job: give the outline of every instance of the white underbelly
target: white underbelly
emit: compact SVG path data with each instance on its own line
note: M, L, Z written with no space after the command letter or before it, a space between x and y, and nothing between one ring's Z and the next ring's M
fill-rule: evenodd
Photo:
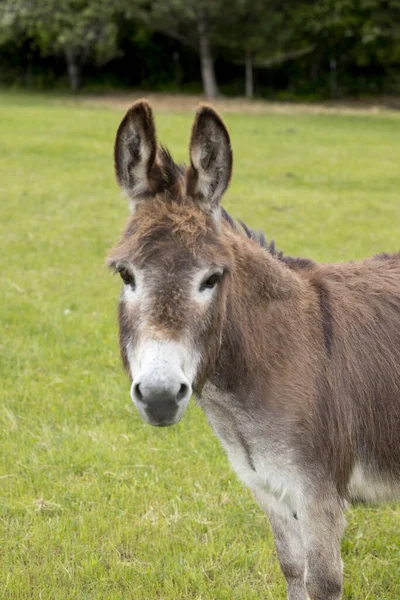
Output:
M374 503L389 501L400 498L400 482L393 482L388 479L378 475L373 475L366 470L361 463L356 463L351 476L349 486L350 496L353 501L360 501Z

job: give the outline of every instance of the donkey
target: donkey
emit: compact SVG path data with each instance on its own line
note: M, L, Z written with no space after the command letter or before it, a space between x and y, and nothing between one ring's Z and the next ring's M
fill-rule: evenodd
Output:
M341 540L345 524L344 511L349 500L384 501L400 496L400 254L384 254L358 262L327 264L283 256L259 234L233 221L219 204L232 176L232 154L229 134L220 116L208 105L201 106L196 115L190 140L190 166L177 166L166 148L158 146L151 107L143 100L132 105L118 128L115 145L115 169L118 182L129 200L132 213L122 238L109 256L108 263L124 280L119 305L121 359L132 380L131 397L143 419L153 426L170 426L180 421L193 392L221 443L237 475L249 487L258 503L269 517L290 600L340 600L342 593Z

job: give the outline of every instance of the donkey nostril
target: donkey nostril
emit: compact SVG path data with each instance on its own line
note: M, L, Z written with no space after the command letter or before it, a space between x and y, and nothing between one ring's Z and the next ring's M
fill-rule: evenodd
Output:
M180 401L185 398L188 392L188 387L185 383L181 384L180 389L176 397L177 401Z
M143 395L140 390L140 384L138 383L134 385L134 393L137 399L141 401L143 401Z

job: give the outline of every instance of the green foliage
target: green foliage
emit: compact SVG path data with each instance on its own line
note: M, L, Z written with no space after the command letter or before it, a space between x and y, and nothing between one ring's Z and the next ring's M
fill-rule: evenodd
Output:
M397 63L400 59L400 31L398 25L400 17L400 0L386 0L320 0L319 2L303 5L303 21L304 33L312 38L321 50L347 60L352 60L359 64L365 65L375 61L388 65Z
M0 515L0 597L6 600L218 600L284 600L285 591L266 518L237 479L199 407L192 405L178 426L159 430L144 424L130 402L128 380L123 374L118 355L116 308L121 282L104 269L104 257L124 226L129 211L114 182L111 148L122 111L94 108L79 102L24 95L1 95L0 130L0 170L1 318L0 359L1 396ZM397 115L353 116L228 114L226 119L231 132L235 158L234 178L224 204L233 215L266 232L286 253L336 261L399 249L400 121ZM347 600L398 600L400 587L399 506L351 508L343 548ZM192 113L163 112L156 117L161 141L167 142L176 160L186 160Z
M290 17L293 13L287 11L287 6L279 0L272 0L268 2L264 0L237 0L233 3L229 0L223 0L221 10L222 17L219 30L219 44L222 50L231 49L242 59L245 52L249 52L256 58L266 58L277 53L284 48L293 34Z
M212 2L205 0L152 0L142 2L142 11L141 16L149 29L161 31L167 35L176 39L198 52L199 43L197 25L201 11L206 10L208 23L212 40L216 33L220 24L221 14L222 0L216 0Z
M60 54L66 57L68 64L78 68L89 60L100 63L110 60L117 52L117 27L114 19L116 11L115 4L107 0L41 0L2 0L0 7L0 27L5 38L17 35L18 32L22 32L33 40L43 54Z
M36 39L39 46L44 53L53 52L64 52L66 48L72 48L80 55L88 55L92 52L92 57L101 60L108 57L114 50L116 39L116 25L112 21L115 11L111 3L105 0L65 0L61 2L57 0L3 0L1 4L1 23L3 31L25 31L27 35Z
M181 87L182 80L193 82L193 75L199 82L200 72L197 54L201 59L203 82L205 71L211 72L215 62L219 83L226 89L238 90L237 77L243 78L244 56L258 72L258 93L282 92L291 97L299 92L314 96L398 91L400 59L400 0L256 0L81 0L0 0L0 60L2 74L19 59L22 70L31 70L31 62L40 65L40 59L64 57L72 86L78 86L83 65L88 65L92 74L115 58L109 73L115 76L115 66L127 69L133 64L138 75L132 78L134 84ZM165 81L165 62L162 57L155 61L160 43L168 53L171 45L166 36L177 45L169 60L179 62L179 56L193 52L189 60L170 69L170 82ZM162 32L165 41L154 41L154 32ZM145 74L144 66L151 63L151 74ZM128 28L135 32L126 38ZM45 72L49 62L40 66ZM122 73L119 80L126 82Z

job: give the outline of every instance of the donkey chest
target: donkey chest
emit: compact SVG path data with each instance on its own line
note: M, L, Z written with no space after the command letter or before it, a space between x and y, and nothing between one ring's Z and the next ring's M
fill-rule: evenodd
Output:
M280 502L287 505L294 510L296 510L295 491L293 488L294 479L290 475L291 468L284 461L272 456L266 451L260 453L256 451L249 452L241 446L239 441L235 444L228 443L221 435L220 439L232 466L236 474L243 483L258 495L262 493L270 495Z
M214 430L221 443L236 474L242 482L254 492L258 497L262 496L268 505L268 497L285 505L295 512L298 507L298 500L300 493L300 477L291 459L291 452L281 444L277 444L267 436L260 436L260 425L254 417L243 415L229 409L228 399L215 391L213 387L209 387L207 395L202 403L210 424Z

